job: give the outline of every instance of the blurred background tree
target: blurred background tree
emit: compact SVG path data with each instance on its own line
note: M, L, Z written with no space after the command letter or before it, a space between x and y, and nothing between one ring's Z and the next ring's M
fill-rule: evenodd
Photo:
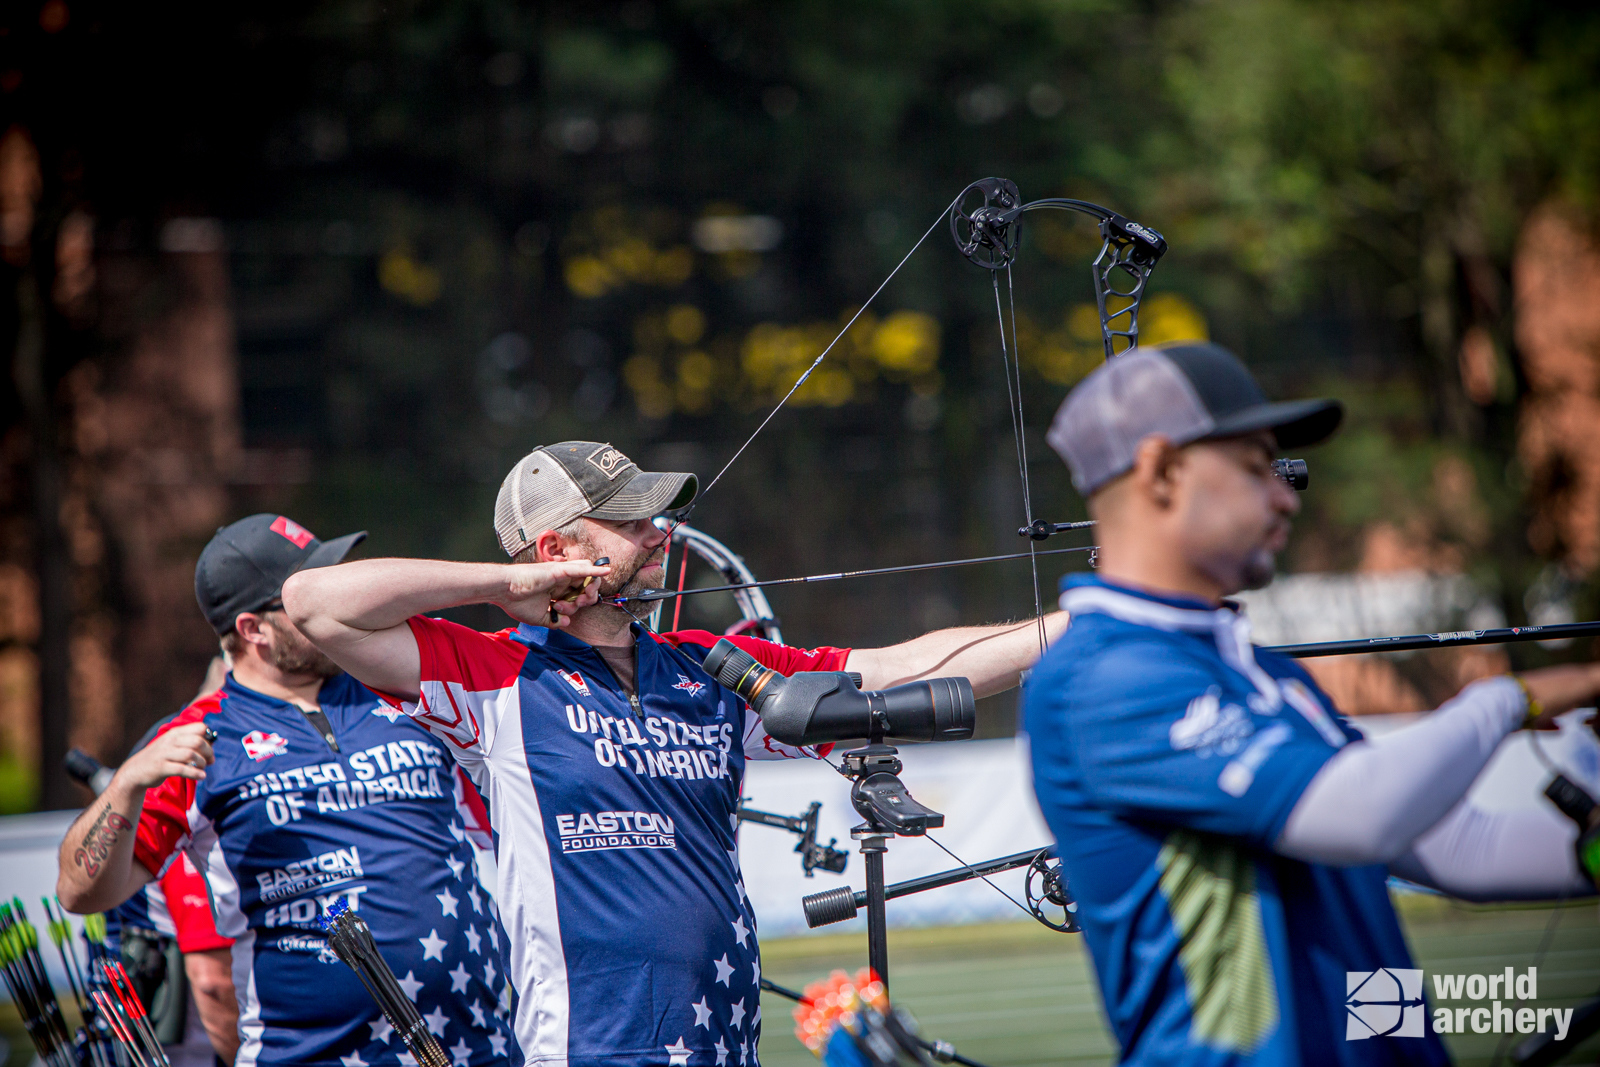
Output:
M1093 0L763 4L717 0L534 5L494 0L334 0L216 5L51 0L10 5L0 26L0 300L12 364L0 458L0 807L77 802L55 769L69 740L108 756L191 694L213 645L189 593L193 557L216 525L253 510L284 509L323 534L370 528L370 552L495 559L489 511L503 471L533 444L569 438L610 440L646 465L712 475L963 185L991 173L1015 179L1027 195L1096 199L1165 232L1173 244L1145 309L1145 342L1209 336L1238 350L1280 394L1334 393L1352 404L1350 431L1317 454L1292 569L1469 575L1513 622L1591 609L1600 527L1600 259L1593 226L1600 143L1600 23L1590 6L1480 0L1103 4ZM939 229L694 516L767 577L1017 550L1022 505L989 285ZM1087 266L1099 242L1086 222L1030 216L1015 277L1036 507L1056 520L1083 512L1041 434L1062 395L1100 359ZM883 643L935 626L1031 614L1028 568L997 566L784 592L775 605L796 643ZM732 606L703 597L685 606L684 624L722 627ZM987 709L990 732L1011 730L1011 701ZM498 626L488 609L461 618Z

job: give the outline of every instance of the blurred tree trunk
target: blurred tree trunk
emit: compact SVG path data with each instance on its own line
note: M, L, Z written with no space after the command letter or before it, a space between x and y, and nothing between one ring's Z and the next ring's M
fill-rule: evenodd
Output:
M34 267L30 264L19 270L15 291L17 328L13 362L13 379L21 404L30 442L31 494L35 562L39 601L37 646L39 678L38 780L42 807L51 809L73 806L76 797L60 770L67 747L70 708L71 630L73 610L70 568L61 524L62 474L55 412L46 371L46 337L45 314Z

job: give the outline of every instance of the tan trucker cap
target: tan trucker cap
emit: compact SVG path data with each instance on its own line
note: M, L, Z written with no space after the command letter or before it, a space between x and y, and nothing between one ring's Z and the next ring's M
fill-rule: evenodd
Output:
M496 501L495 526L501 545L513 558L545 531L558 528L582 516L614 521L631 521L686 507L698 492L697 477L691 473L646 472L620 451L605 443L569 441L539 447L520 460L503 481Z

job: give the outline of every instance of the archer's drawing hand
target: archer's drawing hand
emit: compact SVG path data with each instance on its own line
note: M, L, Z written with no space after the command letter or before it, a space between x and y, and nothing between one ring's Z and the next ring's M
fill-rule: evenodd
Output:
M610 566L599 566L588 560L565 561L507 565L507 585L505 593L494 602L519 622L561 628L568 625L571 616L581 609L597 603L601 584L586 580L611 574ZM574 599L566 599L575 592L579 594Z

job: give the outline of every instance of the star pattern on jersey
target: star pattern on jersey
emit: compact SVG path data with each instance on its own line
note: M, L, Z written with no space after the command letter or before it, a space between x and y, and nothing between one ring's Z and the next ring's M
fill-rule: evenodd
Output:
M456 1044L449 1049L452 1059L452 1064L456 1067L465 1067L470 1061L471 1050L464 1038L460 1038Z
M481 936L474 927L470 926L465 927L464 934L468 943L468 950L474 954L481 954Z
M488 1038L493 1054L498 1057L505 1057L507 1054L507 1039L505 1035L500 1033L491 1033Z
M696 1015L696 1028L703 1027L709 1030L712 1012L707 1003L704 995L699 1002L691 1005Z
M736 918L736 920L731 924L736 938L741 948L746 947L746 943L750 935L750 931L744 924L742 914Z
M395 723L404 713L399 710L392 707L386 703L380 702L376 707L372 709L371 714L385 718L391 724Z
M685 1045L681 1035L674 1044L663 1046L669 1054L669 1067L687 1067L691 1050Z
M761 979L761 971L759 959L752 963L754 976L753 980L755 985L759 987Z
M460 880L466 865L464 861L454 856L447 856L444 861L451 871L453 878Z
M741 1027L746 1011L743 997L733 1005L730 1025L736 1029Z
M467 992L470 974L465 967L464 963L458 963L457 967L448 973L451 979L451 993L463 993Z
M725 1067L728 1055L728 1050L720 1036L719 1036L713 1047L717 1052L716 1067Z
M417 939L423 947L424 953L423 960L435 959L443 963L443 951L448 942L438 937L436 929L430 929L430 933L425 937Z
M725 952L720 959L713 962L717 972L717 976L716 981L720 984L731 987L730 979L733 973L734 969L728 962L727 954Z
M433 1011L422 1016L430 1033L437 1037L444 1038L448 1016L443 1012L442 1007L436 1007Z
M459 917L457 911L459 899L450 893L448 886L443 893L434 896L440 902L443 916Z
M469 897L473 910L474 914L481 914L482 912L480 895L476 886L469 887Z
M495 921L491 921L487 925L488 936L492 947L498 950L498 929Z
M452 821L449 827L449 831L454 839L459 843L464 843L466 839L466 834L464 829L459 822Z
M486 985L493 989L495 983L496 969L493 959L486 960L485 971L485 976L484 980Z
M361 1056L358 1049L347 1056L340 1056L339 1058L344 1067L368 1067L367 1063Z
M418 1067L415 1057L408 1051L403 1051L398 1054L397 1060L402 1067Z
M740 1057L740 1061L741 1067L748 1063L748 1045L742 1040L739 1047Z
M482 1007L480 1000L475 999L469 1009L471 1013L474 1025L481 1028L487 1027L487 1019Z
M371 1031L371 1040L387 1044L393 1034L393 1027L386 1018L380 1015L378 1019L368 1024Z
M397 980L408 998L415 1004L418 993L425 983L415 978L413 971L408 970L405 978Z

